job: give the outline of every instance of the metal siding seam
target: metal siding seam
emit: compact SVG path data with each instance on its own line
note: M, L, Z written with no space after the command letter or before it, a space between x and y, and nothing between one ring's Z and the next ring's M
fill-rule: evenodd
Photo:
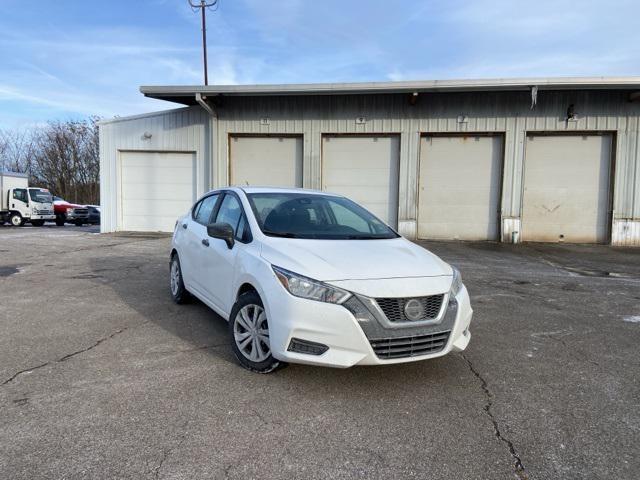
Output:
M636 130L634 135L635 151L633 157L634 160L633 165L633 182L629 194L631 201L631 218L640 218L640 185L638 185L640 179L638 176L638 171L640 168L640 150L638 147L638 142L640 135L640 130ZM636 117L636 127L640 126L638 120ZM636 234L636 238L640 241L640 239Z

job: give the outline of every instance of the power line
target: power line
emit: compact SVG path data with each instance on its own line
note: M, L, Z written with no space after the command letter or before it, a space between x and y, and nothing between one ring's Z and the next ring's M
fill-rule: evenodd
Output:
M201 10L202 28L203 57L204 73L204 85L208 85L208 77L207 54L206 25L206 12L207 8L215 7L214 12L218 7L219 0L200 0L198 3L193 0L188 0L189 4L194 12Z

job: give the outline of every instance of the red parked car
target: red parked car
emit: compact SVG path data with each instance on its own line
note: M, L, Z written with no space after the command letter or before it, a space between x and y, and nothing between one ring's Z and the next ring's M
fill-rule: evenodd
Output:
M56 225L63 226L66 222L73 223L78 226L88 223L89 215L89 209L85 206L70 203L60 197L54 196L53 198L54 212L56 216Z

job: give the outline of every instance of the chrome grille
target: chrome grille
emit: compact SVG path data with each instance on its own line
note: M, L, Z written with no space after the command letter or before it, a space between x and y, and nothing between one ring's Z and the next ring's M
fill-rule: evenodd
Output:
M422 297L417 297L414 299L419 301L424 312L421 318L414 320L407 318L405 314L405 304L409 301L413 298L381 298L375 299L378 305L390 322L400 322L430 320L436 319L441 309L444 294Z
M84 208L74 208L74 214L78 216L81 216L88 215L88 209Z
M444 349L450 335L450 331L445 331L432 334L408 337L392 338L370 340L370 343L377 357L383 359L388 359L412 357L436 353Z

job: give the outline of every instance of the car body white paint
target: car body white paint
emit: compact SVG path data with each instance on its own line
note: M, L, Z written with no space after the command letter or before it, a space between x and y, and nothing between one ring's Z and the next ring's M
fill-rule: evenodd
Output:
M271 353L276 359L288 362L346 368L355 365L377 365L409 362L442 356L452 351L463 351L469 343L472 312L467 291L463 284L455 298L457 305L453 325L445 347L437 352L425 355L388 359L379 358L372 349L370 342L355 316L344 306L296 297L289 293L275 276L272 265L339 287L364 297L375 298L402 298L444 294L444 304L448 305L453 275L453 268L432 253L402 237L380 240L319 240L271 237L262 233L245 194L255 192L297 192L326 195L331 194L309 190L250 187L238 188L231 187L218 190L235 192L241 201L253 238L250 243L236 243L230 250L224 241L208 237L206 227L193 221L190 211L176 221L171 250L179 255L186 289L227 320L243 285L249 284L259 293L264 305L269 325ZM326 345L330 348L320 356L291 352L286 349L293 337ZM404 322L393 329L412 328L414 324ZM208 248L200 242L209 239Z

